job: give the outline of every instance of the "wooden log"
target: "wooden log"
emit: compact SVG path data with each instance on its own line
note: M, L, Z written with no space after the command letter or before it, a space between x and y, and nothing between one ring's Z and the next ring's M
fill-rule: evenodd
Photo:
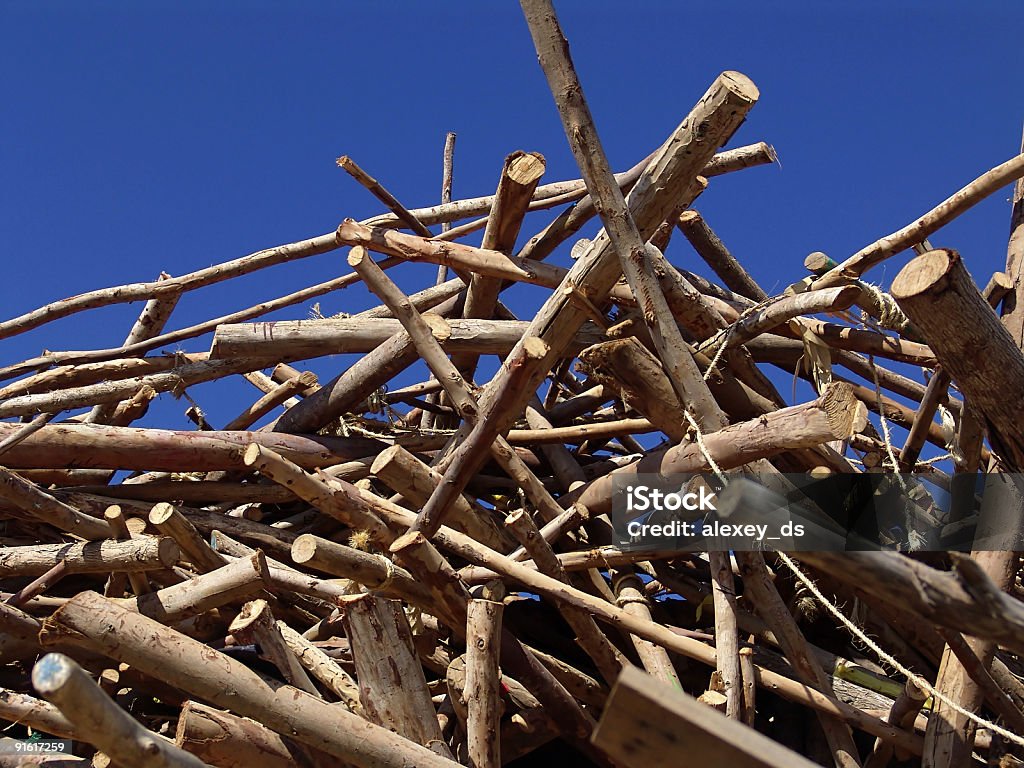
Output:
M292 545L291 556L295 563L356 582L385 595L394 595L422 607L431 606L431 600L428 590L406 570L378 555L371 554L308 534L302 534Z
M709 551L708 556L711 573L715 623L715 640L717 667L726 698L725 714L732 719L740 719L742 715L742 689L743 681L739 656L736 593L731 557L728 552Z
M652 620L650 605L643 592L643 585L637 574L630 570L611 573L612 586L616 603L628 613L646 620ZM682 686L667 650L638 636L630 636L631 641L644 669L658 680L678 687ZM721 645L717 645L716 650L720 656L722 652Z
M730 426L703 438L703 449L698 443L684 443L665 450L649 453L640 461L614 471L592 482L573 500L583 504L593 514L602 514L610 511L612 476L627 477L646 472L666 474L710 471L711 467L704 455L705 450L722 469L729 469L791 449L814 447L834 440L845 439L862 429L866 423L866 409L857 403L849 386L837 383L829 386L818 400L767 414L755 420Z
M271 425L272 431L291 433L313 432L342 415L415 361L416 349L407 333L401 332L391 337L372 352L363 357L344 372L327 383L316 393L289 410Z
M936 624L974 636L991 639L1012 650L1024 653L1024 611L1018 601L1000 592L991 582L971 568L969 559L959 559L956 573L943 572L893 552L801 552L801 560L862 591Z
M322 697L302 666L283 638L266 600L258 599L246 603L229 627L229 633L242 643L258 645L261 655L272 663L282 675L284 680L293 686L317 698Z
M336 438L313 435L290 435L267 432L203 432L82 425L49 424L11 449L4 456L6 466L13 469L39 467L78 467L186 472L245 469L240 449L253 442L275 450L304 468L324 467L374 454L386 446L379 441L360 437ZM17 429L17 425L0 423L0 438Z
M74 544L56 544L8 547L0 548L0 578L40 576L54 566L59 560L64 562L68 573L107 573L111 571L149 571L168 568L178 561L180 551L176 542L168 537L147 537L128 541L107 540Z
M451 753L444 741L421 666L414 650L412 634L401 604L370 595L360 595L345 601L342 612L354 659L363 711L370 721L390 729L400 735L445 757L451 758Z
M78 510L58 500L18 474L0 466L0 498L31 515L35 519L88 540L105 539L109 534L109 528L106 523L84 514ZM15 458L17 448L13 446L7 457L9 461Z
M309 640L282 621L278 619L277 627L285 643L302 665L307 670L330 691L351 711L361 715L362 711L358 683L326 653Z
M0 719L12 723L19 723L36 731L60 738L74 739L79 737L76 727L54 704L4 688L0 688Z
M60 708L62 712L76 727L77 737L94 745L118 763L143 768L209 768L206 763L145 728L104 694L100 687L71 659L61 654L51 653L35 664L32 675L33 684L40 694Z
M235 560L202 575L137 597L119 601L120 605L165 624L171 624L216 608L251 598L269 585L269 571L264 555L259 552L252 556Z
M1020 423L1014 404L1024 397L1024 357L1008 332L979 293L957 253L949 250L936 250L918 257L905 267L893 282L892 291L894 297L926 339L939 360L968 400L985 416L996 451L1016 469L1024 467L1024 427Z
M0 418L72 409L99 404L115 403L132 397L141 389L147 386L157 392L179 392L186 387L262 368L264 360L241 358L228 360L208 360L183 364L170 371L115 381L104 381L94 384L68 388L40 394L28 394L10 398L0 403Z
M704 261L709 265L728 288L756 302L763 302L768 296L729 251L716 234L697 211L690 210L682 212L676 221L680 230Z
M310 474L283 456L254 443L247 448L243 457L243 462L278 483L287 486L309 504L354 529L365 530L373 540L380 542L390 542L393 537L386 526L376 516L361 499L358 490L343 480L331 478L329 483L324 479Z
M271 324L263 323L218 326L210 353L215 358L245 355L269 359L307 359L331 354L371 352L404 328L396 318L352 318L315 321L281 321ZM511 351L529 326L528 322L504 320L468 320L455 318L446 320L449 334L436 340L447 353L471 353L504 355ZM603 339L603 331L592 323L584 323L565 354L572 354Z
M187 701L180 711L175 732L175 745L217 768L292 768L296 763L284 739L280 735L252 720L234 715L229 712L216 709L195 701Z
M372 463L371 472L396 492L418 505L424 504L441 479L442 475L397 444L382 451ZM453 507L447 517L448 524L492 548L501 551L508 551L513 544L511 538L497 528L487 510L473 504L461 494L453 502Z
M678 765L683 751L687 762L699 765L740 765L755 768L810 768L815 764L771 739L704 706L683 692L658 683L640 670L627 667L617 682L606 710L593 737L593 742L620 764L629 768L667 768Z
M742 722L749 727L754 727L756 718L756 674L753 661L753 650L748 647L742 647L738 653L742 683ZM877 743L888 743L881 739L878 739Z
M280 384L257 400L242 413L224 427L225 431L242 430L246 429L276 407L289 399L296 393L309 391L311 387L317 387L317 378L315 374L307 370L295 378Z
M181 549L181 553L199 573L207 573L225 565L226 560L211 548L207 540L203 538L189 520L172 504L161 502L153 507L148 517L149 524L162 534L173 538Z
M481 249L510 253L514 247L530 200L546 166L544 158L540 154L517 151L506 157L481 243ZM488 319L493 315L502 283L498 280L474 274L467 289L462 316L468 319L477 318ZM464 356L455 356L451 362L467 381L473 382L478 355L470 353Z
M283 729L301 742L359 766L374 766L404 761L425 768L454 767L455 763L344 710L288 686L273 688L239 662L169 629L152 620L127 611L92 593L81 593L57 611L48 623L50 637L69 631L88 638L88 642L107 655L130 664L149 675L180 688L197 697L254 719L275 730Z
M500 743L500 725L501 713L499 655L503 603L486 600L470 600L467 608L465 698L467 707L467 739L468 763L471 768L498 768L502 765Z

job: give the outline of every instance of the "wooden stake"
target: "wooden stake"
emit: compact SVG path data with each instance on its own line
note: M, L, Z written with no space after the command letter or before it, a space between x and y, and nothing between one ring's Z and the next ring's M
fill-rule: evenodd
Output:
M498 768L502 765L500 743L500 726L501 712L499 658L501 623L503 603L486 600L470 600L467 607L465 698L467 706L467 744L469 765L473 768Z

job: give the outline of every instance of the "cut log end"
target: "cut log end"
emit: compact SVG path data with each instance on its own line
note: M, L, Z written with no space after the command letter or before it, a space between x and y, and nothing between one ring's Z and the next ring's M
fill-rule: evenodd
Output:
M947 249L937 249L923 254L914 259L903 268L894 280L891 287L891 293L897 300L913 297L926 292L941 291L949 274L960 260L959 254L955 251Z
M309 534L302 534L292 543L291 554L292 560L297 564L304 564L314 559L317 552L317 538Z
M749 103L755 102L759 99L760 93L758 88L749 77L737 71L728 70L722 73L719 78L732 93Z
M837 382L828 386L820 399L820 403L827 416L828 422L831 430L836 439L845 439L864 429L867 423L867 411L864 405L857 399L851 386L843 382Z
M174 515L175 509L173 505L165 502L160 502L153 507L148 517L149 523L154 526L159 526L164 524Z
M544 157L537 153L521 153L509 162L507 173L509 179L521 185L531 185L541 178L546 168L546 163Z
M370 473L374 475L378 475L396 459L397 454L400 454L404 449L399 445L393 445L380 452L374 460L370 468Z
M243 463L246 467L250 467L256 464L262 456L262 451L261 446L255 443L251 443L245 450L243 454Z
M368 252L366 248L362 246L354 246L350 251L346 261L352 268L358 268L368 256Z
M531 359L540 359L546 356L550 350L549 345L539 337L529 336L524 338L522 342L523 350L526 356Z
M452 328L445 318L435 313L430 312L426 312L421 315L423 320L429 328L433 337L440 343L445 343L452 337Z
M70 681L74 672L74 668L70 659L65 655L58 653L49 653L34 665L32 673L32 682L37 692L45 698L49 698L63 689Z

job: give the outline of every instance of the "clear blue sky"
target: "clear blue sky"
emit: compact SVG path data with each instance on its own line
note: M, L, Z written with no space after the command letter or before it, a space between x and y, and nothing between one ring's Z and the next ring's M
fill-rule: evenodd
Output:
M186 272L269 246L328 232L345 216L366 217L380 208L334 164L334 157L348 153L411 207L437 202L443 134L457 131L455 195L491 193L504 155L515 149L540 151L548 159L547 181L578 176L517 3L0 2L0 98L4 114L0 159L0 234L5 266L0 313L5 319L52 300L89 289ZM754 80L763 95L733 144L764 140L776 145L782 164L717 178L697 207L770 293L803 276L802 259L812 249L840 258L909 221L972 178L1018 152L1024 108L1020 38L1024 9L1020 3L787 3L559 2L559 12L606 149L617 170L625 169L658 145L722 69L739 69ZM200 291L185 299L171 320L172 329L255 303L343 272L340 251ZM139 309L137 305L86 313L0 343L2 364L52 349L105 347L120 343ZM979 283L1003 263L1008 226L1008 191L994 197L933 238L934 244L959 248ZM221 423L239 411L255 392L244 383L203 403ZM322 300L325 312L358 311L371 303L365 294L353 291ZM186 427L181 405L164 396L157 412L168 426ZM677 236L668 254L678 265L700 268L684 240ZM400 273L410 291L429 282L433 267ZM888 285L904 258L867 275ZM321 375L336 373L342 360L317 363ZM190 352L208 348L208 338L184 343ZM295 307L277 317L304 317L309 307ZM519 305L525 315L538 294Z

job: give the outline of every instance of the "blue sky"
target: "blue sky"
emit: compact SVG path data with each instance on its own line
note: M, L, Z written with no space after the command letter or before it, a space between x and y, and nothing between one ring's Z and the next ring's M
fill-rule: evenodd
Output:
M62 296L112 284L153 279L162 269L176 275L277 244L329 232L347 215L361 219L380 207L332 162L347 153L411 207L432 204L439 193L440 157L445 131L457 131L455 196L492 193L503 157L514 149L539 151L548 159L547 181L578 176L517 3L250 3L0 2L0 96L4 116L0 158L0 242L6 262L0 313L5 319ZM722 69L740 69L760 87L762 99L732 143L771 142L781 155L781 167L758 168L716 179L697 207L769 293L801 278L804 255L820 249L839 259L906 223L985 170L1017 154L1024 117L1020 39L1024 9L1019 3L717 3L557 3L605 149L619 171L656 148ZM182 301L169 326L175 328L255 303L347 271L341 251L199 291ZM51 349L107 347L121 342L140 305L88 312L0 343L0 361L6 364ZM932 238L933 244L958 248L980 284L1004 262L1009 213L1007 189ZM244 383L197 389L215 424L229 420L256 392ZM325 312L358 311L372 302L364 292L354 290L321 300ZM166 426L187 427L182 405L164 396L154 413ZM420 266L396 273L410 292L430 282L434 267ZM700 271L699 261L679 235L667 253L677 264ZM527 316L543 296L534 289L508 299ZM906 254L867 274L887 286ZM314 366L323 377L337 372L343 360L322 360ZM295 307L276 316L304 318L309 307ZM209 348L207 338L183 344L189 352Z

